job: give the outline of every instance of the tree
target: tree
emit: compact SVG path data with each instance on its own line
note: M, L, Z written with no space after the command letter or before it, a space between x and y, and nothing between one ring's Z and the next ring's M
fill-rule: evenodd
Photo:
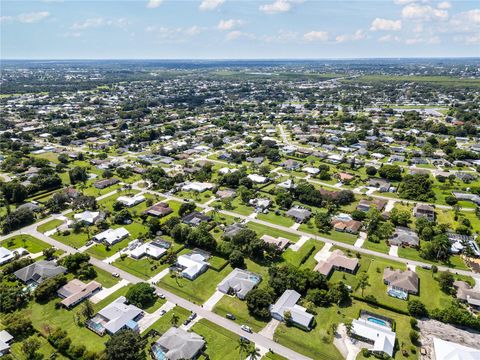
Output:
M238 341L238 343L237 347L239 350L240 360L243 360L243 353L248 351L249 345L249 341L243 337L240 337Z
M95 313L95 311L92 302L88 299L84 301L82 310L82 314L85 318L89 319L92 318Z
M391 210L389 219L394 225L399 226L407 226L408 224L411 220L410 212L405 210L399 210L395 208Z
M171 318L170 321L171 325L175 327L177 327L179 323L179 316L175 313L173 313Z
M43 256L48 260L52 259L54 256L56 249L52 247L51 247L43 250Z
M428 174L418 174L410 175L410 174L405 176L405 177L398 187L398 193L401 198L420 201L429 201L435 198L435 195L432 190L432 182L430 179Z
M362 294L362 298L364 294L364 290L369 286L370 286L369 279L369 275L365 272L363 272L359 275L356 290L361 289Z
M90 259L89 255L85 253L77 252L78 253L71 254L64 257L60 260L61 264L66 268L68 272L73 273L75 274L84 264L88 263Z
M291 194L287 191L283 190L279 190L276 195L276 199L275 200L278 206L282 208L286 209L290 208L294 200Z
M372 166L368 166L367 168L366 166L366 174L370 176L375 176L377 174L377 170L376 168Z
M195 202L189 202L191 201L182 203L179 209L178 213L180 217L183 217L185 215L189 214L194 211L195 211L196 206Z
M23 287L5 286L0 286L0 313L10 313L20 309L25 306L28 302L29 298L27 292L23 291Z
M25 337L33 333L34 329L30 317L23 312L13 312L15 313L5 315L7 316L2 316L2 321L5 326L7 331L14 337L18 337L20 338Z
M37 349L38 351L41 345L40 341L38 340L36 336L30 336L30 337L23 341L21 345L21 349L27 360L36 359L37 355Z
M446 196L445 198L445 202L449 205L451 206L456 205L458 201L456 197L452 196Z
M28 195L28 192L25 186L16 181L10 181L12 182L2 183L0 189L3 195L4 200L7 204L11 204L20 203L24 201Z
M330 214L326 213L320 212L316 214L315 213L314 222L318 230L325 233L329 231L332 227Z
M74 185L78 183L85 183L88 179L88 177L87 168L77 166L72 169L68 172L71 184Z
M387 179L391 181L400 181L402 178L402 169L397 165L392 165L384 164L379 170L378 172L380 176L381 177Z
M333 284L328 291L328 296L330 300L332 303L336 303L338 305L347 303L350 299L350 294L349 290L342 281L337 283Z
M13 212L7 215L3 223L3 232L6 233L20 228L27 225L32 224L35 220L35 216L33 212L28 208L24 207L20 207Z
M415 300L409 300L407 306L409 314L417 318L425 317L429 314L424 304L418 300L414 299Z
M420 252L420 255L424 258L430 260L435 260L446 261L450 259L451 253L450 254L451 245L447 235L445 234L441 234L434 236L430 242L424 243Z
M249 311L250 315L262 319L270 319L270 312L269 308L273 301L273 297L271 292L265 289L261 288L257 288L252 290L246 295L246 299L247 307Z
M34 291L34 297L37 302L44 302L54 297L58 289L67 283L67 278L62 274L46 279L36 287Z
M448 294L452 294L453 285L455 280L453 275L451 272L447 271L443 271L442 273L441 271L438 277L438 280L441 290Z
M242 268L245 266L244 257L242 252L238 250L233 250L229 256L229 261L230 265L234 268Z
M261 355L259 351L255 346L251 346L247 352L248 359L251 360L255 360L260 359Z
M127 330L122 330L111 336L111 337L105 344L106 349L105 352L107 360L143 360L147 358L144 349L146 341L141 339L140 335L129 329Z
M143 282L141 283L137 283L130 287L125 296L128 301L132 304L137 306L141 308L145 308L154 303L156 299L155 289L147 283Z

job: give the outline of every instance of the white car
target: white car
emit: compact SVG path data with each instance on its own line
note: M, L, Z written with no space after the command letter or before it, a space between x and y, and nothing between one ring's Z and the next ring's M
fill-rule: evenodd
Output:
M118 278L120 275L117 273L112 273L112 276Z
M249 326L245 325L241 325L241 329L246 332L251 333L252 333L252 330Z

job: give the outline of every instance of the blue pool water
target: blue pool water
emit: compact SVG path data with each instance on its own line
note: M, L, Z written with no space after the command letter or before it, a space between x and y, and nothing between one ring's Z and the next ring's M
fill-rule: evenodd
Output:
M255 282L255 283L259 283L260 279L259 277L255 276L253 276L253 275L249 277L250 279L251 280Z
M387 323L384 321L380 319L373 317L369 317L366 319L370 322L383 326L387 326Z
M155 356L156 360L166 360L164 352L163 352L159 346L153 346L152 349Z

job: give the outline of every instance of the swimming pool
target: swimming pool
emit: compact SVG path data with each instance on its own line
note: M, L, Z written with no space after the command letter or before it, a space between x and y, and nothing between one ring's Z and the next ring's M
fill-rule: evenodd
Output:
M256 283L259 283L260 282L260 278L258 276L250 275L249 278L250 280Z
M387 326L387 323L383 320L373 317L368 317L367 319L368 321L376 324L379 325L383 326Z
M154 356L156 360L166 360L165 355L165 354L159 346L152 345L152 351Z
M387 292L390 296L403 300L406 300L408 297L408 293L407 293L403 291L391 288L389 288Z

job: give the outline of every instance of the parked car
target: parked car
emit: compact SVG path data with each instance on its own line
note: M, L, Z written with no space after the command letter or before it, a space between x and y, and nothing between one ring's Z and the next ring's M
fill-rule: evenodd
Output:
M251 333L252 333L252 330L249 326L245 325L241 325L241 329L246 332Z
M117 273L112 273L112 276L118 278L120 275Z
M160 299L165 299L165 295L163 293L159 293L158 296Z
M167 312L165 310L161 310L160 312L160 316L162 316Z
M190 319L186 319L183 324L184 326L185 324L185 326L189 324L191 320Z
M226 318L227 318L231 320L236 320L236 318L233 314L229 313L226 314Z
M197 315L195 312L191 314L188 319L191 321L192 320L196 318L197 316Z

